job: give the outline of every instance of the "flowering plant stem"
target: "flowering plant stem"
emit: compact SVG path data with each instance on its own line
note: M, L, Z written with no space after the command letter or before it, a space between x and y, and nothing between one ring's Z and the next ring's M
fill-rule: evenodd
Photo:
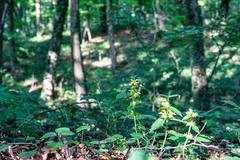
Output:
M186 136L186 140L183 146L183 150L182 153L184 159L185 156L185 150L187 146L188 141L191 133L192 125L190 125L188 129L187 135ZM178 160L181 156L180 154L177 159Z
M164 149L165 144L167 139L168 133L168 122L167 125L165 129L165 133L163 143L161 147L160 154L159 153L159 158L162 157L162 156Z

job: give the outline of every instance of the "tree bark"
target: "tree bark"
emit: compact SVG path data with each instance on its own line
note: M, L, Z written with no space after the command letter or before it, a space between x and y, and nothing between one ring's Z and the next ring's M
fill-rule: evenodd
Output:
M114 44L114 36L113 25L113 21L112 16L113 18L112 5L112 0L106 0L107 7L106 9L107 17L108 33L109 48L109 51L111 59L111 69L114 71L116 67L117 62L116 51Z
M57 65L58 57L60 53L62 37L63 37L64 26L66 18L66 15L68 7L68 0L57 0L56 5L56 13L54 21L53 28L52 37L50 47L48 54L48 62L47 69L46 69L43 82L42 97L47 100L51 100L52 99L54 94L55 78L55 70Z
M197 0L186 0L187 15L188 23L190 26L198 30L198 33L194 34L191 38L192 38L192 50L193 48L191 55L191 68L192 78L191 76L192 91L193 103L194 107L202 110L206 110L208 108L207 91L207 86L206 67L205 69L206 64L205 61L204 48L203 25L203 19L201 14L201 10L197 2Z
M89 5L87 11L88 9L88 13L86 15L86 22L85 20L86 25L83 33L82 39L82 43L85 43L86 35L88 38L88 42L91 42L92 38L92 36L90 26L90 15L89 10L90 12L89 7Z
M84 72L82 58L80 46L80 21L79 4L79 0L73 0L69 1L71 2L71 43L73 66L73 74L75 83L76 101L76 102L80 102L82 98L86 93L85 82Z
M102 34L107 33L108 29L107 28L107 18L106 7L107 9L105 2L103 2L103 5L100 9L100 16L101 28L101 32Z
M155 14L156 24L156 28L162 30L166 30L165 23L165 22L167 19L165 16L164 17L160 8L160 0L156 0L155 3Z
M220 14L220 15L223 19L225 16L225 19L228 15L229 9L229 5L231 0L221 0L220 11L219 10Z
M9 15L8 19L9 17L8 23L9 21L8 25L9 23L9 32L11 36L10 37L8 45L9 45L10 60L11 72L14 73L15 71L15 58L16 60L15 54L16 48L15 50L15 46L14 33L15 35L14 26L14 0L9 0L9 12L8 17Z
M145 11L143 0L138 0L138 4L140 9L140 12L141 14L144 22L146 25L147 21Z
M2 69L3 65L3 39L4 27L5 17L7 12L8 6L8 4L6 0L1 0L0 3L0 69ZM2 82L2 77L0 74L0 85Z
M41 19L41 0L35 0L35 4L36 18L36 30L37 28L36 36L39 38L41 38L42 34L42 30Z

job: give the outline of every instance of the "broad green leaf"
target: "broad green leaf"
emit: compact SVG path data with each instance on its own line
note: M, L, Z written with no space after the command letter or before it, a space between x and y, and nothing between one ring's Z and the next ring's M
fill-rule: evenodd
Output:
M146 151L140 150L136 150L132 151L129 155L129 159L127 160L149 160L149 156L144 152Z
M19 157L23 159L30 158L36 155L37 153L37 151L35 150L31 150L33 151L21 152L19 155Z
M136 117L137 120L150 119L156 120L156 117L155 117L151 115L138 114Z
M60 136L71 136L75 134L75 133L72 132L69 128L63 127L64 128L59 128L54 131Z
M199 126L193 125L192 128L196 133L199 133L200 131L198 127Z
M158 137L166 135L163 133L158 133L154 132L155 133L151 136L156 138Z
M180 137L176 136L171 136L167 138L170 140L171 140L175 141Z
M116 147L116 150L122 152L127 149L127 146L123 145L124 146L120 146Z
M109 143L112 143L116 141L116 139L112 137L109 137L99 142L102 144Z
M56 133L54 132L48 132L44 134L41 138L41 139L45 139L56 136Z
M171 111L182 117L182 113L176 108L174 107L170 107Z
M90 126L80 126L80 127L76 129L77 134L78 133L85 130L90 130Z
M164 125L164 120L159 118L160 119L158 119L153 123L151 127L150 132L152 132L161 127Z
M197 142L211 142L211 138L205 135L199 135L196 139Z
M139 139L143 137L144 136L140 133L134 132L136 133L131 133L131 136L136 139Z
M169 134L179 137L185 137L184 134L177 132L173 130L168 131Z
M116 100L122 99L128 97L129 95L129 94L122 92L123 93L119 93L116 97Z
M4 144L0 146L0 152L2 152L6 150L7 148L8 150L8 147L12 145L9 144Z
M222 100L223 103L224 101L224 103L229 105L233 107L239 108L239 104L238 106L235 102L228 100Z
M62 147L63 143L61 142L50 141L48 142L47 143L50 148L57 149Z
M122 139L123 137L123 136L119 134L116 134L112 136L113 138L118 139Z
M175 153L182 152L183 148L179 146L180 147L175 148L173 152Z
M91 141L90 144L97 145L101 144L100 143L100 141L94 140L96 141Z

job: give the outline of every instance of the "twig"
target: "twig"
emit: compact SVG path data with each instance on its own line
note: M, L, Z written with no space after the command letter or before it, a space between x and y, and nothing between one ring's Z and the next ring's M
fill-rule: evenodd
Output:
M14 156L13 151L11 146L8 147L8 152L13 160L17 160L18 159Z

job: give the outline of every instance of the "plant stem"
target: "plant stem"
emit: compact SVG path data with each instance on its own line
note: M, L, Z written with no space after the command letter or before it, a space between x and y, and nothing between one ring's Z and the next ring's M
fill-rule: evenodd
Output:
M133 118L134 122L134 128L136 133L138 133L137 129L136 116L134 114ZM138 138L137 141L138 147L140 147L140 143Z
M168 133L168 127L166 126L165 134L164 137L163 144L162 144L159 156L159 158L162 157L163 152L165 144L167 139Z
M183 147L183 152L182 153L184 159L185 156L185 149L188 142L191 131L192 126L190 125L188 129L186 140Z

